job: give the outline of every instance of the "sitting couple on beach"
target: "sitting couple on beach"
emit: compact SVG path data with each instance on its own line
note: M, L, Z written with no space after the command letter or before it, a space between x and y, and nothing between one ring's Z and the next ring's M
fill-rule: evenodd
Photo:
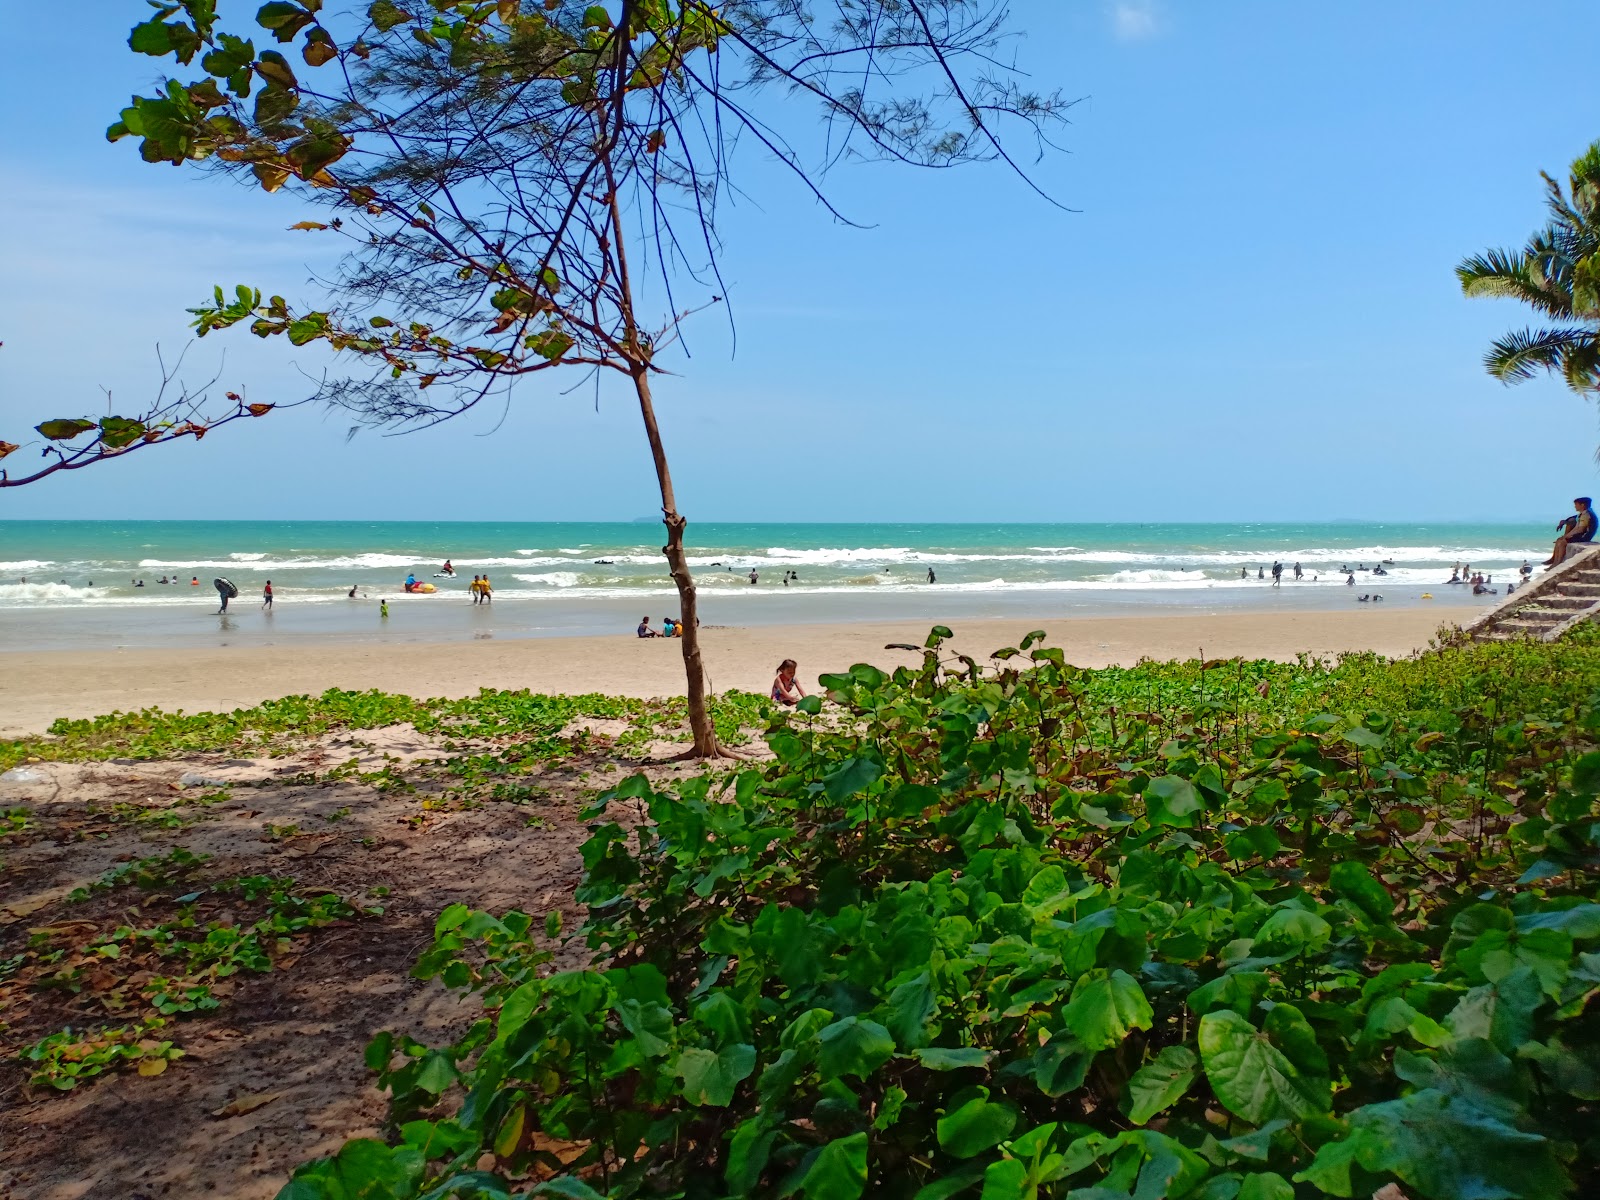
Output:
M1556 566L1564 561L1570 547L1593 542L1597 529L1596 515L1592 512L1592 500L1586 496L1573 500L1575 514L1557 522L1556 528L1562 531L1554 543L1551 557L1544 562L1544 566Z

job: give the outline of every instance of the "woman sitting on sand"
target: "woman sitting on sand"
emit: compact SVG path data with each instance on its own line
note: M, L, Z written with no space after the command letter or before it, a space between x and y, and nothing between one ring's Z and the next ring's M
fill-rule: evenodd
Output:
M806 694L803 688L796 680L797 663L792 659L785 659L780 663L771 690L771 698L781 705L791 707L796 705Z

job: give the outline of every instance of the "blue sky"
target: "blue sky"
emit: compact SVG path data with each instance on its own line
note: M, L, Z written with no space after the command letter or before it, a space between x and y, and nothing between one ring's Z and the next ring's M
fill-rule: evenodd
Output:
M1451 268L1467 252L1521 241L1541 217L1539 169L1557 174L1600 130L1600 7L1587 0L1354 0L1313 6L1270 0L1013 0L1018 59L1037 85L1084 97L1038 178L1075 213L1048 207L996 167L930 173L876 164L847 164L829 178L830 193L863 228L840 227L756 153L743 157L751 197L726 213L724 267L738 325L737 354L715 313L691 328L694 356L657 390L683 511L693 520L1236 520L1552 518L1596 486L1597 414L1550 380L1503 389L1479 365L1487 340L1525 318L1515 306L1461 298ZM324 243L285 228L311 211L182 170L141 164L132 143L106 144L102 130L157 66L123 48L141 4L93 0L70 26L37 21L0 80L0 313L0 438L19 442L41 418L105 412L102 386L131 411L155 383L155 344L172 356L187 343L185 310L218 283L246 282L307 301ZM523 389L510 407L408 437L344 436L350 421L328 411L284 413L207 439L0 493L0 518L630 519L656 510L639 417L622 391ZM213 335L189 350L188 376L220 380L260 401L300 397L325 360L241 333Z

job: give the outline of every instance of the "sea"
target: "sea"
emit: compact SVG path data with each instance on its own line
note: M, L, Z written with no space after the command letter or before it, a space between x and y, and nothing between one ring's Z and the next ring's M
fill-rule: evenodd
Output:
M676 594L661 555L662 531L658 523L509 523L78 521L0 521L0 650L250 643L306 639L430 641L631 632L641 616L676 616ZM1363 523L1283 524L744 524L690 524L686 544L701 596L702 625L1023 618L1156 612L1326 610L1358 605L1485 604L1494 601L1447 582L1457 563L1491 575L1497 595L1523 562L1547 555L1552 530L1532 525ZM492 580L493 604L471 605L467 586L480 573ZM218 616L218 578L239 588L227 614ZM435 588L431 594L406 594L402 585L408 573ZM269 612L260 607L261 588L270 580L277 600ZM1283 586L1270 584L1274 561L1285 565ZM439 574L448 559L456 575Z

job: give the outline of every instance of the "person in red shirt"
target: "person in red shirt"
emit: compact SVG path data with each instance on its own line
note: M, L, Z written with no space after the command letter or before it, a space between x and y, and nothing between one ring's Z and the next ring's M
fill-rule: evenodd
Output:
M267 580L264 586L263 593L263 601L262 605L263 609L270 609L273 604L273 591L271 581Z

